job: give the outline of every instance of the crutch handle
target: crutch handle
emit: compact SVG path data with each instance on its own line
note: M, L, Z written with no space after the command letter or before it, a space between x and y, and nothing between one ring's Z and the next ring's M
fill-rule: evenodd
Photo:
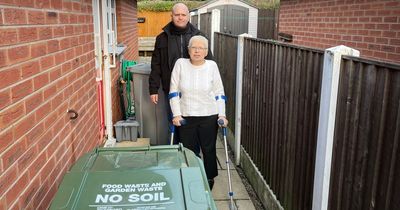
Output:
M185 119L183 119L179 121L181 125L186 125L187 123Z
M170 126L171 134L170 141L170 145L173 145L174 137L175 130L175 126L173 125ZM182 125L186 125L186 121L187 120L183 119L181 121L180 119L180 124Z
M223 127L224 123L224 120L223 119L219 119L217 122L220 127L221 125L222 131L224 136L226 136L226 127Z

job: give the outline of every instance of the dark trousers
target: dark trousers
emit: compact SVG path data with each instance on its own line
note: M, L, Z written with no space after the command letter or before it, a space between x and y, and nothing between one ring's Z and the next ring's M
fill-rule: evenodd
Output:
M216 142L218 127L217 123L218 115L211 115L213 116L195 117L183 117L186 121L186 125L178 127L180 134L180 140L186 148L192 150L199 157L198 144L200 147L203 155L204 165L206 173L208 179L212 179L218 175L216 153Z
M174 126L172 123L173 116L169 101L168 97L168 93L165 98L166 100L167 120L168 118L168 141L170 144L171 140L171 135L170 135L172 131L172 127ZM180 139L180 133L179 129L174 129L174 140L173 144L177 144L181 142ZM196 149L191 151L193 151L197 154L195 155L199 155L200 151L200 147L198 145L194 148Z

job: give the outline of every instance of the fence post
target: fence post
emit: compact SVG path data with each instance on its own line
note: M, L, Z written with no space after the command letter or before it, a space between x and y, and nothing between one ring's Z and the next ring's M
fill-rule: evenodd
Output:
M235 161L236 165L240 165L240 153L241 137L240 139L241 131L241 124L242 102L242 84L243 72L244 50L244 38L247 37L252 37L248 34L242 34L238 36L237 51L237 56L236 77L236 97L235 108L236 106L235 113L235 148L234 146L235 152Z
M359 56L359 51L342 45L341 46L333 47L325 50L323 68L321 96L321 101L320 105L319 118L316 155L315 168L312 210L327 210L328 206L330 177L334 133L336 112L337 98L342 54L345 55Z
M216 9L213 9L211 13L211 19L212 17L211 24L211 36L210 38L211 42L210 47L211 45L211 52L214 53L214 32L220 32L220 10Z

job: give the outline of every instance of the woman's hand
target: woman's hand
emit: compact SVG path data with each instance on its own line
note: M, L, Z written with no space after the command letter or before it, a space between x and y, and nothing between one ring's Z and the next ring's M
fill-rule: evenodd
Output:
M177 126L181 126L181 123L179 123L183 120L182 116L179 115L179 116L174 117L172 120L173 125Z
M218 122L221 120L223 120L224 124L222 125L219 126L226 127L227 127L228 123L228 120L225 118L227 117L221 116L218 118Z

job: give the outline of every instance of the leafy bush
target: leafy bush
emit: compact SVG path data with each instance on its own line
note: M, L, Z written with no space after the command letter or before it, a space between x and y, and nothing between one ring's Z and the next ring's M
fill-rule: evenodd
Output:
M274 9L278 8L280 4L280 0L244 0L246 1L260 9Z
M161 12L166 11L170 11L174 4L181 2L185 4L189 7L189 11L190 10L194 9L205 3L205 1L175 1L171 0L159 1L161 0L153 1L143 1L143 0L138 2L138 10L141 11L156 11Z
M153 11L157 12L170 11L173 5L179 2L181 2L185 4L189 7L189 11L196 8L208 2L207 0L194 0L188 1L166 0L138 0L138 10L141 11ZM281 1L277 0L244 0L255 6L260 9L271 9L278 8Z

